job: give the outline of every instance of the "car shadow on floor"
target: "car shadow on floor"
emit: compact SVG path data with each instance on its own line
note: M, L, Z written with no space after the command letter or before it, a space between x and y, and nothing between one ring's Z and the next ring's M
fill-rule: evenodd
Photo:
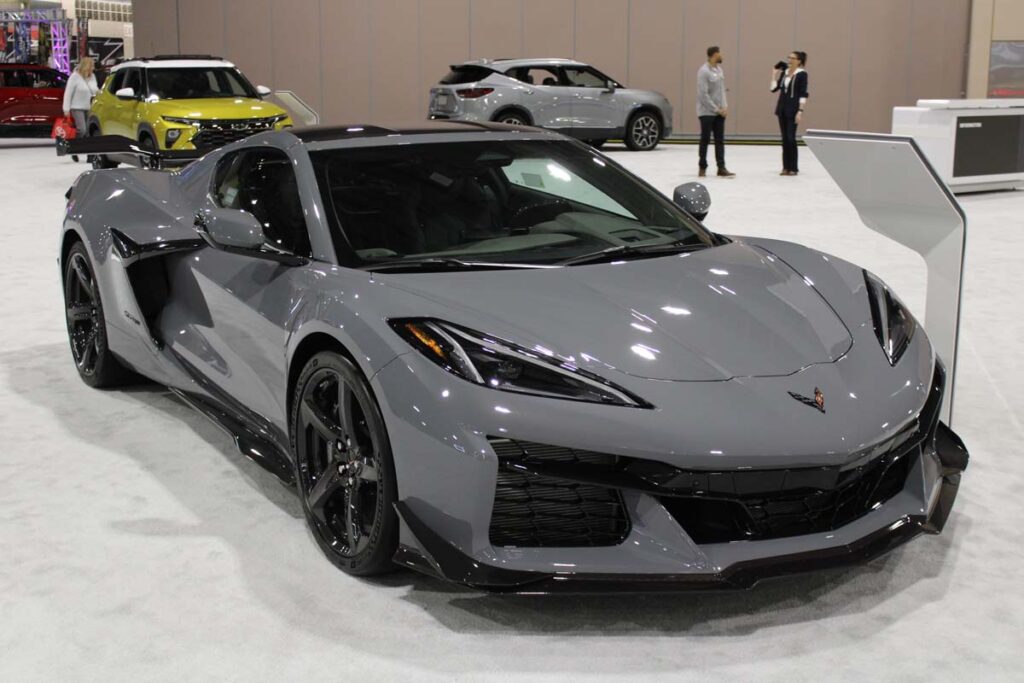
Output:
M944 598L957 554L949 552L958 538L969 531L969 521L954 513L942 536L920 538L864 566L769 580L748 591L662 595L500 596L476 592L403 570L379 578L358 580L344 577L320 557L311 536L281 540L279 526L242 525L251 510L231 511L232 501L217 500L218 482L196 481L203 476L231 479L238 476L278 510L289 530L305 529L298 498L271 475L238 453L227 435L162 388L149 384L113 391L96 391L84 386L76 375L65 344L53 344L0 355L0 366L14 395L8 402L28 401L49 411L60 428L73 437L108 450L132 461L173 495L198 519L198 531L151 519L117 521L115 531L145 535L186 535L200 533L218 536L233 549L255 595L296 627L330 639L336 622L347 618L345 592L397 594L448 630L458 633L557 634L569 636L663 635L724 636L747 634L768 628L875 610L884 603L897 600L904 613ZM178 426L199 436L210 448L190 462L203 466L198 473L179 463L168 467L166 451L148 450L145 443L173 440ZM856 622L876 630L896 619L892 605L876 618ZM286 544L294 556L283 559L287 567L268 560L266 549ZM104 424L144 423L151 434L127 427L113 434ZM323 582L338 583L332 600L323 601ZM368 641L366 648L377 653L395 651ZM901 593L914 589L914 599L901 599ZM296 573L314 576L297 581Z

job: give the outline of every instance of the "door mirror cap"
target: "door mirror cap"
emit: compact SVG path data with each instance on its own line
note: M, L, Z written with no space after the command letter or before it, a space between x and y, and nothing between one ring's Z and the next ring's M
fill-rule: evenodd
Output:
M259 251L266 242L263 227L255 216L248 212L240 210L223 208L215 208L202 214L197 220L197 228L202 236L214 246L236 249Z
M114 95L120 99L134 99L136 96L134 89L130 87L119 88Z
M677 186L673 192L673 202L699 221L703 221L709 211L711 203L710 193L703 184L696 182L689 182Z
M248 212L241 210L218 207L197 213L194 222L196 230L200 236L211 248L230 253L239 254L271 261L288 266L301 266L309 262L308 258L277 249L268 244L262 225L254 215Z
M264 85L256 85L256 91L260 97L264 97L268 96L272 94L272 90L268 87Z
M608 81L605 88L604 92L609 93L614 93L616 90L616 84L612 81Z

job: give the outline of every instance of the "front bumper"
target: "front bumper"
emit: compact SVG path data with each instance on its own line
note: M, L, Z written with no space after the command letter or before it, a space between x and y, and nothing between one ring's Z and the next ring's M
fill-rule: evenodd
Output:
M945 425L939 422L934 444L939 467L937 484L931 505L925 514L903 514L883 526L850 541L809 550L740 561L715 571L678 573L595 573L568 571L548 572L511 569L483 563L461 552L418 517L407 502L401 501L394 505L403 523L414 538L418 549L404 543L393 558L398 564L448 581L491 592L530 594L613 592L679 592L750 588L763 579L786 575L859 564L872 560L922 533L939 534L944 527L956 498L961 474L967 466L969 455L962 441Z

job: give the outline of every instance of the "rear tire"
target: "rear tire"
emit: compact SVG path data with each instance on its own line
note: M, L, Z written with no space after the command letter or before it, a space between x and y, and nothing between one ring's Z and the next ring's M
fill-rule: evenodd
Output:
M500 113L494 118L494 121L505 124L512 125L527 126L531 125L525 115L518 111L513 110Z
M397 487L389 440L382 415L369 385L357 367L340 353L324 351L312 356L303 369L294 388L291 416L291 445L296 465L296 482L308 526L321 550L334 565L350 575L365 576L380 574L397 568L392 559L398 547Z
M662 130L662 125L658 116L653 112L646 110L642 110L633 114L627 123L625 141L628 148L633 151L649 151L654 149L660 141Z
M64 288L67 330L73 359L80 377L90 387L99 388L117 386L130 380L132 375L111 353L108 346L104 312L93 267L87 251L81 242L76 242L69 251L64 268Z

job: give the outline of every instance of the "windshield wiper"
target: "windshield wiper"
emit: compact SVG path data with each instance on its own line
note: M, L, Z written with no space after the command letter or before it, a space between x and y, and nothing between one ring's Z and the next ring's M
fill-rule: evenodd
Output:
M522 269L527 268L543 268L548 266L529 264L495 263L491 262L472 262L450 257L429 257L431 258L408 259L396 259L370 264L361 268L371 272L377 272L397 270L418 270L425 269L448 270Z
M597 251L574 256L559 262L558 265L565 266L579 265L591 263L597 263L620 256L645 255L661 255L694 251L706 248L709 246L703 243L689 244L682 242L674 242L669 244L647 245L635 245L627 244L614 246Z

